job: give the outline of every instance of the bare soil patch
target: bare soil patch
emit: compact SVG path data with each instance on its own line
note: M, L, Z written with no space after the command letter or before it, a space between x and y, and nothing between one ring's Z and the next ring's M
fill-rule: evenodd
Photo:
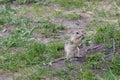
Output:
M0 71L0 80L15 80L19 75L20 77L20 73L1 73Z

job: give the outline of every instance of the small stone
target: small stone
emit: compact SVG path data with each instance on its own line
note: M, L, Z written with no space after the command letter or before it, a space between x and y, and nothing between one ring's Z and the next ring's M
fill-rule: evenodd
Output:
M8 29L3 29L2 32L6 32L7 30Z

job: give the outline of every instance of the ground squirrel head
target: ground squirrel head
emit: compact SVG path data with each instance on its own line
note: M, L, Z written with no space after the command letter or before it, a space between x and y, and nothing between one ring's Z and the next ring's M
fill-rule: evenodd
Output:
M85 33L84 31L73 31L71 35L71 41L77 44L78 44L84 39Z
M75 39L84 38L85 34L85 32L83 31L74 31L73 33L72 31L71 37L73 37Z

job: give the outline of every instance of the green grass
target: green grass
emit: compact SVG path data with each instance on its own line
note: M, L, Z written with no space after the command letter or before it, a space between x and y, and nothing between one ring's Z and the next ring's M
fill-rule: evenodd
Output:
M3 46L10 47L14 47L21 46L25 44L25 41L24 40L20 38L16 38L15 36L8 36L10 37L3 39L5 40L1 41L1 45Z
M30 43L28 49L25 51L23 51L19 53L13 53L15 54L10 53L6 53L0 60L1 63L5 63L0 65L1 69L13 71L17 71L21 68L25 66L29 66L41 64L45 62L45 63L50 61L52 58L56 58L62 55L60 53L59 51L63 49L63 45L60 45L56 43L51 43L48 45L40 43L39 43L33 42L35 43Z
M94 43L98 43L96 44L104 42L106 43L106 47L109 48L112 46L120 46L120 36L119 38L120 34L119 36L120 32L118 27L115 27L115 25L109 24L105 24L104 26L100 25L98 26L97 24L96 28L97 26L96 33L90 36L88 36L84 39L83 44L89 44L89 41L92 41Z
M41 23L43 24L39 24L41 25L37 27L37 30L39 30L43 36L47 37L54 36L58 33L59 30L64 30L65 28L66 27L62 25L58 25L58 26L50 22L46 21L46 22Z
M88 65L90 65L91 68L96 69L102 68L102 64L103 62L102 58L105 57L104 53L95 53L97 54L92 54L94 55L87 56L86 60Z
M84 68L84 70L79 72L78 76L77 74L77 79L80 80L78 79L89 80L100 80L96 78L92 72L92 71Z
M26 79L27 80L32 80L30 79L38 80L46 78L47 75L48 77L50 73L51 74L48 68L37 68L37 71L34 73L32 73L26 77L22 77L22 76L17 78L16 80Z
M4 26L0 25L0 31L4 28L2 27Z
M109 71L104 75L104 79L107 80L119 80L119 78L110 71Z
M6 23L12 24L13 20L13 16L16 12L15 9L11 8L9 4L7 4L2 7L4 8L0 8L0 17L1 15L0 20L0 24L2 25Z
M67 14L63 12L65 11L55 11L53 14L54 17L55 15L55 18L64 18L68 20L77 20L82 18L83 17L79 14L75 13L69 13Z
M53 16L56 18L62 18L63 16L63 12L65 11L55 11L54 13L53 11Z
M63 15L65 19L72 20L76 20L82 18L82 16L78 14L74 13L70 14L67 14Z
M103 42L107 42L108 44L111 43L111 39L114 39L116 41L114 42L118 44L115 44L119 46L120 44L119 45L120 39L119 40L120 36L119 38L120 31L115 28L114 26L108 25L106 26L105 26L98 28L98 29L95 36L94 37L94 41L97 43Z
M66 0L61 1L59 0L52 0L55 2L66 8L66 9L79 8L85 5L84 0L68 0L70 1Z
M112 72L116 75L119 75L120 73L119 71L120 63L119 64L120 55L115 55L113 58L113 63L108 62L108 64L111 68Z

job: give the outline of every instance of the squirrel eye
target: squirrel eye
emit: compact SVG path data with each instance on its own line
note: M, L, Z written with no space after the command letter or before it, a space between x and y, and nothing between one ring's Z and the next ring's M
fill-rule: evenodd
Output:
M79 32L76 32L76 34L79 34Z

